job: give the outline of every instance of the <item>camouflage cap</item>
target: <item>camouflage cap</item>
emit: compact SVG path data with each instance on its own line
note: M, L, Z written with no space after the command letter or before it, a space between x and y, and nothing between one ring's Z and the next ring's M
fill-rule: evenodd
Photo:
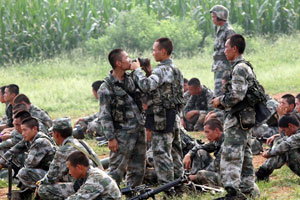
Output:
M229 12L227 8L221 5L217 5L213 6L210 10L210 13L215 13L217 17L221 19L226 21L228 20Z
M62 130L63 129L72 128L71 119L68 117L62 117L64 118L60 118L53 120L53 125L50 129L49 127L49 132L53 131L53 129L58 129Z

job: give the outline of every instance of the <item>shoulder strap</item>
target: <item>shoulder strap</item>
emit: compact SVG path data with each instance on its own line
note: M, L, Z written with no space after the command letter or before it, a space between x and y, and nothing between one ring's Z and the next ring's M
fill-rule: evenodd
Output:
M96 166L103 170L103 168L100 160L94 156L90 150L84 142L80 140L78 140L82 146L83 146L85 150L84 150L81 148L77 146L73 143L69 142L71 143L66 143L72 146L78 150L83 153L89 158L93 161Z

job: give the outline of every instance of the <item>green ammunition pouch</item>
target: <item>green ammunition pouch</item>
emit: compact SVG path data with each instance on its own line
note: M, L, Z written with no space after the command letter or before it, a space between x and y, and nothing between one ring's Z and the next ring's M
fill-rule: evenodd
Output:
M233 107L230 111L230 115L235 115L238 119L242 128L245 129L249 129L253 127L254 125L262 123L265 120L270 116L270 112L266 105L267 99L267 98L263 90L258 81L254 78L253 81L253 85L248 88L245 98L240 102ZM233 68L238 64L242 62L248 65L252 70L253 72L253 68L252 66L249 62L245 61L241 61L236 63L236 64Z

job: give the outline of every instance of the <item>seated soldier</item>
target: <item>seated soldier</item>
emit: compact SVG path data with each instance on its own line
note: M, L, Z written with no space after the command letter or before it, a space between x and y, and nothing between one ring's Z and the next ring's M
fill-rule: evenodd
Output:
M188 89L188 81L185 77L184 79L184 98L186 102L188 101L191 95Z
M272 148L262 154L266 158L268 158L256 173L257 180L268 180L274 169L279 169L285 164L295 173L300 177L300 128L300 124L298 120L295 116L291 115L284 115L279 121L279 127L285 132L285 136L278 139L274 141Z
M38 195L43 199L52 199L50 200L59 199L64 199L70 195L75 193L71 177L69 176L67 167L65 164L67 160L67 156L71 153L77 151L81 151L88 156L92 167L93 166L103 168L96 154L84 141L78 140L72 137L72 132L71 119L67 117L64 118L60 118L53 121L53 127L49 130L53 132L53 137L59 147L56 152L53 160L50 165L49 170L43 179L39 181L40 183L38 191Z
M93 137L93 133L97 133L95 134L99 136L104 136L101 124L98 119L98 117L99 113L97 111L95 114L85 117L79 119L75 122L74 127L79 123L84 133L86 133L91 137ZM98 96L97 92L101 85L104 81L98 80L99 81L95 81L92 85L92 90L93 94L96 99L99 99ZM78 139L82 139L86 136L82 135L72 135L76 138Z
M6 86L2 86L1 88L0 86L0 102L6 105L7 103L4 98L4 95ZM7 117L5 114L0 121L0 125L5 124L6 124L7 118Z
M53 141L45 133L39 132L38 125L38 120L34 118L30 117L23 120L21 125L22 133L24 139L17 144L12 148L5 153L4 156L8 161L14 155L27 151L28 155L25 161L24 167L21 168L17 175L20 182L18 186L28 192L32 193L36 187L35 183L39 180L44 177L54 156L55 152L55 146ZM3 159L0 159L0 169L5 164Z
M94 168L90 166L89 161L85 154L79 151L70 154L67 158L67 165L69 170L69 174L75 178L76 180L80 179L84 180L78 191L74 194L68 197L66 200L91 200L95 199L110 200L116 199L121 200L121 193L119 188L115 181L103 171L98 168Z
M300 115L300 92L296 97L295 102L295 106L296 104L295 109L295 111L299 117Z
M42 126L39 127L41 132L46 133L48 133L48 129L51 127L52 123L50 116L43 110L32 104L27 96L23 94L20 94L16 96L13 102L14 105L18 104L22 104L26 105L27 108L32 117L33 117L37 118L41 123L42 121Z
M204 125L204 131L209 142L209 143L201 145L197 145L190 151L185 156L183 161L184 163L185 169L186 169L190 170L191 174L195 174L200 170L204 170L207 166L211 165L215 165L219 166L220 159L221 153L221 146L223 142L224 138L223 133L223 129L222 125L220 121L216 119L211 119L207 121L206 121ZM213 159L210 154L210 153L214 153L216 159L213 162Z
M4 95L4 99L7 104L6 103L6 107L5 111L7 119L5 124L0 125L0 131L1 131L7 128L11 128L13 127L12 108L14 98L19 94L19 88L18 86L14 84L9 84L11 85L6 86Z
M185 124L185 128L189 131L198 131L203 130L203 125L206 114L213 109L212 104L211 106L210 102L213 96L213 92L209 89L204 86L201 85L200 80L196 78L192 78L188 83L188 88L191 95L184 109Z

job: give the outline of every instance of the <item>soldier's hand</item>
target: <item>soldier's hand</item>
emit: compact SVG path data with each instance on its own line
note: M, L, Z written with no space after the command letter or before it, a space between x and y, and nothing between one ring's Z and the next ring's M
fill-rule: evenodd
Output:
M187 154L186 154L183 160L185 170L186 169L190 169L191 167L191 158L189 153Z
M201 113L197 110L191 110L193 111L189 111L186 115L185 118L188 120L190 120L194 115L199 114Z
M210 119L216 118L216 113L214 111L210 111L205 117L205 118L204 122L208 121Z
M152 133L151 130L147 129L146 130L146 134L147 142L151 142Z
M84 119L82 118L80 118L75 122L74 127L75 129L75 127L80 121L84 121Z
M189 180L194 181L195 181L197 176L195 175L189 175Z
M136 61L131 63L130 70L135 70L139 68L140 68L140 63L138 59L136 59Z
M220 97L215 97L217 98L213 98L210 103L212 104L214 108L218 108L220 104Z
M117 152L118 148L118 141L115 139L110 140L108 141L108 145L109 149L113 152Z
M267 139L266 143L269 147L270 145L276 138L280 136L280 134L276 134L272 136Z
M266 151L265 150L262 154L263 157L265 158L269 158L270 157Z

